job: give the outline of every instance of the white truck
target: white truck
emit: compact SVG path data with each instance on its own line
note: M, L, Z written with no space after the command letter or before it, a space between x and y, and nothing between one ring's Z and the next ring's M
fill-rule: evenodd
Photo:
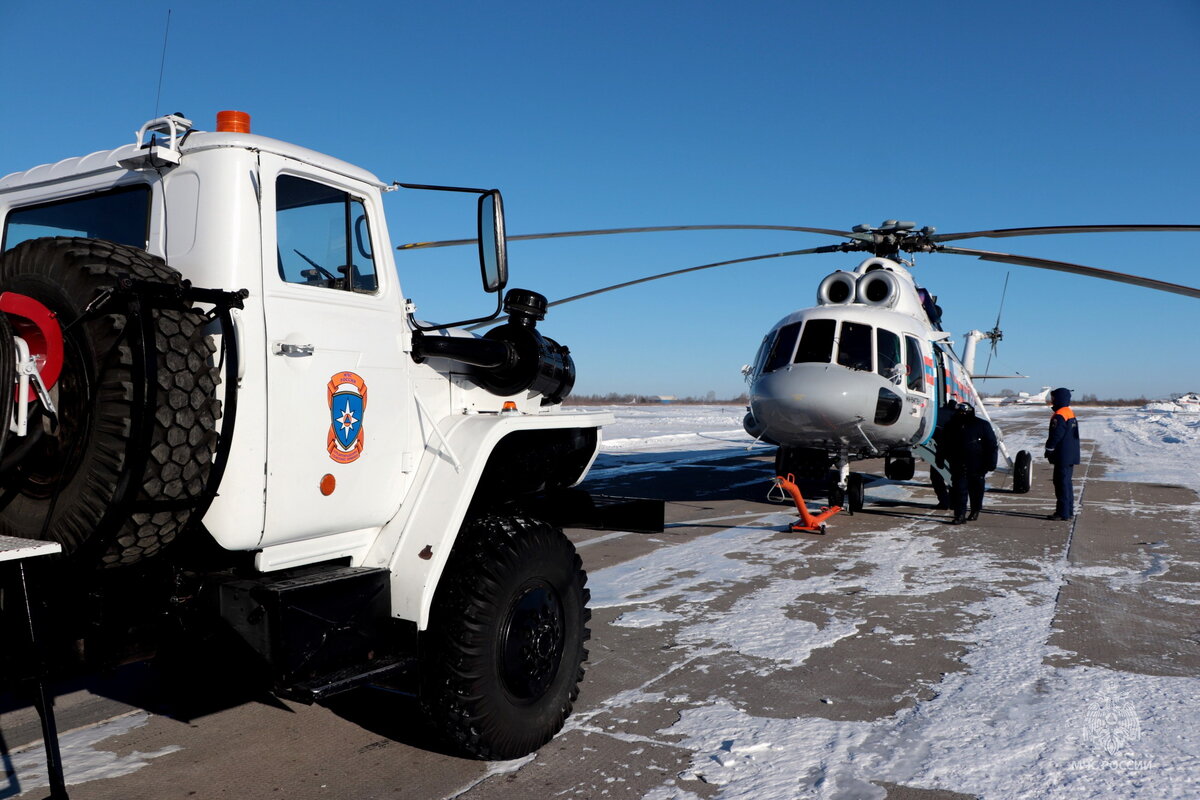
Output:
M0 418L9 418L0 473L0 534L58 541L65 555L34 574L58 665L67 651L84 666L117 662L154 651L166 635L231 637L268 667L276 692L308 703L415 666L422 705L452 744L478 758L514 758L540 747L560 729L579 691L588 634L586 574L571 542L545 516L593 505L562 492L582 480L597 454L605 414L567 413L560 408L575 379L569 351L537 331L546 300L532 291L511 290L503 304L508 320L479 337L456 325L424 325L402 289L383 215L383 195L398 188L349 163L249 131L248 115L221 111L215 132L201 132L179 114L143 124L133 143L0 178L0 329L14 347L0 347L0 374L15 375L16 389L0 399ZM497 191L413 186L478 194L480 260L485 291L501 294L507 279L501 199Z

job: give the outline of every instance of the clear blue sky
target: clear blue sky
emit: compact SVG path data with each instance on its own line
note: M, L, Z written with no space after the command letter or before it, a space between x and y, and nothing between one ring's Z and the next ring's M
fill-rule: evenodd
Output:
M221 108L251 112L255 131L346 158L389 180L499 187L505 195L510 233L640 225L762 223L840 228L897 217L951 231L1038 225L1200 222L1200 4L1194 0L945 2L358 2L34 2L5 0L0 10L5 119L0 135L0 174L129 142L140 123L154 115L166 10L173 9L158 112L182 111L207 130ZM776 319L812 303L820 277L858 262L854 255L822 255L709 271L553 309L542 330L572 348L579 370L578 391L731 396L745 389L738 371ZM1013 266L996 370L1021 371L1031 379L984 386L1036 391L1043 383L1112 398L1200 390L1199 301L1080 277ZM512 244L511 283L557 297L677 267L827 243L803 234L680 233ZM1200 286L1199 234L1110 234L967 241L961 245L1053 258ZM992 327L1007 267L955 256L923 256L916 278L941 298L949 331ZM432 255L400 254L401 277L425 317L440 320L486 307L468 250ZM388 199L395 242L463 235L458 215L421 207L422 198ZM433 268L450 258L460 269Z

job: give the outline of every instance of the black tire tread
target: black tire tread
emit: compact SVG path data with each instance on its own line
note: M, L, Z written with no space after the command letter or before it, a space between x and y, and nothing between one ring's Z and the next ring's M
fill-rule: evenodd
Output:
M850 513L856 513L862 511L864 506L864 487L865 481L862 475L858 473L851 473L848 479L848 488L846 494L846 500Z
M488 516L465 524L443 573L422 654L421 703L427 717L452 748L478 759L510 759L526 755L546 743L559 731L572 710L585 670L590 614L587 604L590 597L581 560L572 545L559 529L540 521L518 516ZM568 637L555 681L521 726L505 725L496 709L497 699L488 679L486 623L496 615L506 577L519 571L540 553L549 554L569 569L570 591L577 591L581 610L578 634Z
M1024 494L1029 492L1031 487L1031 480L1032 458L1031 454L1027 451L1022 450L1018 452L1017 456L1014 462L1012 491L1017 494Z
M77 471L64 477L66 487L55 504L46 537L62 543L67 556L86 550L101 568L135 564L160 553L189 522L190 509L133 514L121 521L106 542L91 542L97 524L114 499L133 432L131 423L136 375L133 353L125 343L115 344L126 320L120 313L108 313L74 326L88 339L82 346L93 363L95 386L94 415ZM197 315L172 309L154 311L157 400L153 415L150 451L137 495L137 501L179 500L198 495L206 483L213 456L221 402L215 396L219 378L212 362L213 346ZM0 258L0 283L18 292L33 287L57 302L34 296L55 310L64 326L71 325L89 301L122 276L176 286L181 276L161 259L136 248L93 239L58 237L26 241ZM46 500L18 495L0 514L0 532L36 538L42 533L38 518L50 510ZM62 291L57 293L44 287L48 281L57 282Z

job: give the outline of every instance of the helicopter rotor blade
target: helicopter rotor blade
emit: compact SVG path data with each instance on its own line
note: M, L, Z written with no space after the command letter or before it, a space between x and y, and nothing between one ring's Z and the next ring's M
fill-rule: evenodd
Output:
M674 270L616 284L549 302L547 308L573 302L597 295L660 279L718 267L776 258L822 253L843 252L839 244L814 248L765 254L717 262ZM470 326L465 330L475 330L500 320L495 320Z
M820 253L841 252L839 244L814 248L765 254L717 262L665 272L609 286L564 298L548 303L548 307L560 305L604 293L660 279L718 267L769 259Z
M1163 225L1134 224L1130 225L1087 225L1030 227L997 229L955 233L935 234L929 236L929 241L942 242L973 238L1002 238L1041 235L1084 233L1130 232L1193 232L1200 231L1200 225Z
M1007 287L1011 276L1011 272L1007 272L1004 284L1002 291L1002 295L996 321L994 326L994 330L998 331L1006 297Z
M709 225L658 226L568 231L550 233L507 235L505 240L509 242L528 240L654 232L710 230L769 230L814 233L846 238L861 238L862 234L857 234L847 231L823 228L771 225L732 225L717 224ZM478 239L458 239L404 244L397 247L398 250L408 250L477 244Z
M1026 266L1070 273L1148 288L1200 299L1200 289L1130 274L1054 260L965 248L939 246L936 252L972 256L982 260Z

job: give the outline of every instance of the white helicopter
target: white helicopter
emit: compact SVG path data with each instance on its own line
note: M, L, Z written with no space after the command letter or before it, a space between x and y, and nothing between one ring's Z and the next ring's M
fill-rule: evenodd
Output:
M939 465L934 434L950 401L969 403L986 419L986 411L972 381L990 376L973 373L977 343L988 338L994 347L1002 335L998 324L989 332L974 330L965 335L961 354L954 353L934 296L916 284L901 253L946 253L1083 275L1200 298L1200 289L1129 274L1053 260L949 246L945 242L978 237L998 238L1065 233L1200 231L1200 225L1120 225L1011 228L946 234L908 222L889 220L877 227L859 224L850 231L794 226L754 225L665 226L577 231L507 236L508 241L615 234L691 230L783 230L839 236L848 241L814 248L759 255L674 270L586 292L549 303L550 307L642 283L701 270L759 260L819 253L864 252L871 255L851 270L836 270L819 282L816 306L789 313L766 333L753 364L742 368L751 388L744 428L754 438L776 445L775 474L819 478L834 468L829 484L830 505L860 510L863 504L863 478L849 469L853 460L883 457L888 479L909 480L914 476L916 456L928 462L935 485L949 476ZM1003 463L999 471L1010 475L1012 492L1028 492L1031 479L1031 454L1024 450L1011 457L996 430ZM404 244L399 250L471 244L474 239Z

